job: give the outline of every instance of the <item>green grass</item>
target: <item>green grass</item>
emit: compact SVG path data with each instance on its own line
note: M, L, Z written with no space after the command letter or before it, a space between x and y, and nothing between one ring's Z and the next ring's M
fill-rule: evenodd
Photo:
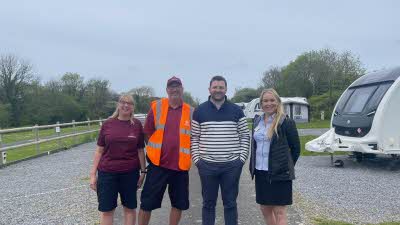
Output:
M80 179L83 181L90 181L90 177L84 177Z
M340 221L329 220L320 218L317 218L313 219L313 224L318 225L352 225L354 224ZM382 222L384 223L375 224L378 225L400 225L400 222ZM371 223L370 225L372 225Z
M314 219L313 220L314 224L317 225L352 225L354 224L338 221L329 220L318 218Z
M32 140L36 138L34 130L30 131L25 131L13 133L10 133L2 134L2 143L4 144L8 144L20 141L28 140ZM68 127L61 127L61 129L60 136L64 135L71 134L75 131L82 131L89 130L89 127L86 125L76 126L74 129L72 126ZM55 128L49 128L47 129L40 129L39 132L39 138L41 138L42 139L56 134L55 132ZM96 129L99 129L100 127L98 123L94 124L91 124L90 130Z
M296 126L299 129L305 129L322 128L329 128L330 126L330 120L312 120L311 122L307 123L297 123Z
M70 148L75 145L89 142L93 140L98 134L98 132L93 132L95 133L82 135L66 138L59 140L51 141L39 144L39 150L38 152L35 145L33 145L15 149L7 151L7 163L19 160L28 158L44 152L49 152L60 149L66 149Z
M324 121L318 120L314 120L309 123L296 123L296 127L299 129L306 129L323 128L330 128L330 120L322 120ZM248 121L248 125L249 129L252 129L252 121Z

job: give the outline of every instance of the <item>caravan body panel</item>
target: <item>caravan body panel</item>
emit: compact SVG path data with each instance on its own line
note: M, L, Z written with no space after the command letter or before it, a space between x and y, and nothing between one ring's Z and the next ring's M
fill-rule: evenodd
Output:
M302 123L309 122L309 106L306 98L300 97L281 97L281 99L285 113L286 114L295 121L299 123ZM257 115L259 115L263 114L263 112L259 104L259 98L256 98L247 104L245 110L244 108L244 113L247 118L252 119Z
M305 144L308 151L325 152L343 151L380 154L400 154L400 67L393 70L371 73L363 76L352 83L346 90L339 99L335 107L331 121L331 128L327 133Z
M383 118L379 120L379 128L378 143L378 147L388 154L399 154L400 150L400 78L398 78L396 82L395 82L390 90L388 90L385 107L383 107L381 113Z

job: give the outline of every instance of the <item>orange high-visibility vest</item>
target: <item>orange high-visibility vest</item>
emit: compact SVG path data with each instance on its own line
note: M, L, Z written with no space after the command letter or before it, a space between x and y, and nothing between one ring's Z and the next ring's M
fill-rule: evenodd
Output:
M149 139L146 149L147 156L153 164L158 166L160 165L161 151L163 140L164 132L167 116L169 105L168 98L161 98L163 99L153 101L151 107L153 112L154 118L154 122L156 130ZM180 122L179 155L179 161L178 165L180 170L189 170L191 166L190 140L191 124L193 109L189 104L183 103L182 108L182 113Z

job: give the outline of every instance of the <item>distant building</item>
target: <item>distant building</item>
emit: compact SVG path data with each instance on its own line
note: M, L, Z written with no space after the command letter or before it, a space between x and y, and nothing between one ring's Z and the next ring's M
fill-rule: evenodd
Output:
M296 122L301 123L305 123L309 122L310 117L309 116L309 105L306 98L302 97L281 97L281 101L282 101L285 114L286 114ZM263 113L261 109L260 108L259 102L259 98L254 98L251 102L247 103L246 108L245 106L244 112L247 118L254 118L256 114L260 115Z

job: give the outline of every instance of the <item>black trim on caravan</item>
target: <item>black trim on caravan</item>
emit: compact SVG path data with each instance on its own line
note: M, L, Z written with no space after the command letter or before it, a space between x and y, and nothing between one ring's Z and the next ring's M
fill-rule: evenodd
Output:
M382 99L395 80L400 76L400 67L395 69L371 73L363 76L353 83L345 92L338 103L337 103L332 122L332 125L335 129L335 133L342 136L359 137L365 136L371 129L375 113Z

